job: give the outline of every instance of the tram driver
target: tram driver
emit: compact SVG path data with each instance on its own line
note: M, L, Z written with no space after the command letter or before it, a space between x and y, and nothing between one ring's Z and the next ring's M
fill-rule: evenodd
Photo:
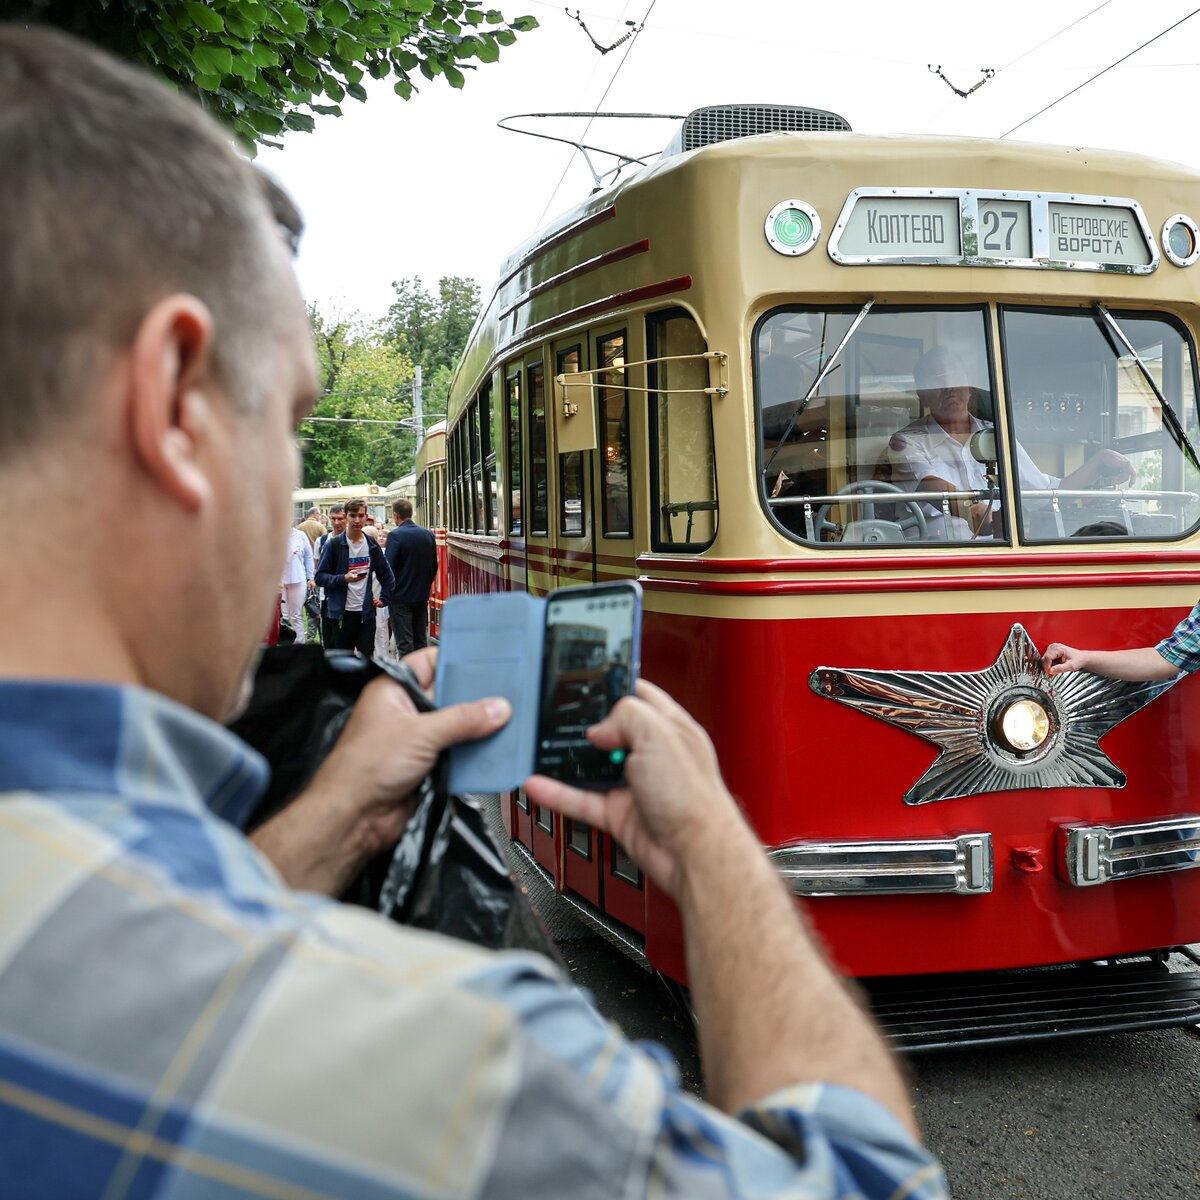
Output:
M884 458L892 482L907 490L922 492L978 493L988 487L987 466L971 452L972 435L994 427L971 410L977 391L970 381L970 373L959 356L948 346L934 346L919 359L914 370L914 385L926 413L892 435ZM948 501L949 522L941 502L923 503L927 536L931 540L958 541L990 537L999 531L999 501L961 496ZM1105 478L1131 483L1137 472L1129 459L1112 449L1103 449L1061 480L1042 471L1019 443L1015 445L1020 487L1037 490L1086 487Z

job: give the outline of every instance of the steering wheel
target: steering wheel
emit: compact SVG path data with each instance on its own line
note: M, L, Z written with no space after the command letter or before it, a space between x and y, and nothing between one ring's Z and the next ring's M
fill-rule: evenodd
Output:
M875 516L875 503L867 501L853 507L861 512L860 519L865 523L871 523L867 534L875 534L860 540L879 541L893 540L883 535L884 527L893 527L902 533L915 528L918 532L918 539L923 540L927 537L926 520L918 501L906 500L895 501L908 510L908 515L898 522L877 520ZM876 494L905 496L904 490L896 485L879 480L859 480L839 489L836 495L843 496ZM822 534L828 532L837 535L834 540L843 541L843 527L829 520L829 514L832 504L823 504L817 509L814 519L815 536L820 540Z

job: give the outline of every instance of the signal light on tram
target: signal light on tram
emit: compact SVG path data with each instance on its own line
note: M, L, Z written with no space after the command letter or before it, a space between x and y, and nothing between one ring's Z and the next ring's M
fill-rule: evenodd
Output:
M1019 759L1040 751L1059 726L1057 718L1052 716L1048 697L1032 689L1018 688L996 698L989 715L988 729L993 744Z
M1167 219L1162 229L1162 239L1165 256L1176 266L1185 267L1194 264L1200 256L1200 227L1189 217L1183 214L1175 214Z
M774 206L767 215L764 228L767 241L778 253L790 256L796 256L806 253L817 243L821 229L819 216L811 206L797 199L788 199Z

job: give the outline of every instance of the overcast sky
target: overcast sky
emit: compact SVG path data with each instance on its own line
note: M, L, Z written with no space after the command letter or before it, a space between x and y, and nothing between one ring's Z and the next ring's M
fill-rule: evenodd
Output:
M584 198L594 186L587 165L571 148L498 130L496 121L511 114L562 110L683 113L702 105L739 102L811 105L840 112L857 132L1003 136L1021 123L1010 139L1126 149L1200 166L1200 17L1189 0L1013 0L976 5L938 0L843 0L838 6L793 0L591 0L580 13L597 40L606 46L626 31L628 19L646 25L633 40L601 56L562 6L540 0L495 0L507 17L534 14L542 26L472 73L459 93L437 79L405 103L385 83L375 84L365 105L346 99L342 118L318 117L315 134L289 134L283 151L263 151L261 159L297 197L309 223L298 266L306 295L325 309L382 316L391 300L391 280L419 275L431 290L444 274L474 277L488 296L501 260L550 218ZM666 145L677 122L606 122L594 124L586 141L641 155ZM1179 21L1179 26L1044 113L1033 115ZM927 68L932 64L965 91L991 67L997 74L965 100ZM587 121L524 122L544 132L580 136Z

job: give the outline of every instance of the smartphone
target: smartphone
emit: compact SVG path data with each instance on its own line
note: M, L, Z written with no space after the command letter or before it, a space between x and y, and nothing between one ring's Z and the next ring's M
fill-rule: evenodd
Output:
M635 583L559 589L548 596L543 645L535 771L580 787L611 788L623 782L624 750L600 751L588 741L585 731L606 717L620 698L631 693L640 663L640 587Z
M509 724L491 737L454 746L449 751L449 786L454 793L512 791L536 771L581 787L610 788L622 782L624 751L596 751L586 739L586 729L604 718L620 697L631 693L640 668L641 588L633 582L558 589L543 599L515 592L454 597L444 604L434 696L439 707L495 695L505 696L514 708Z

